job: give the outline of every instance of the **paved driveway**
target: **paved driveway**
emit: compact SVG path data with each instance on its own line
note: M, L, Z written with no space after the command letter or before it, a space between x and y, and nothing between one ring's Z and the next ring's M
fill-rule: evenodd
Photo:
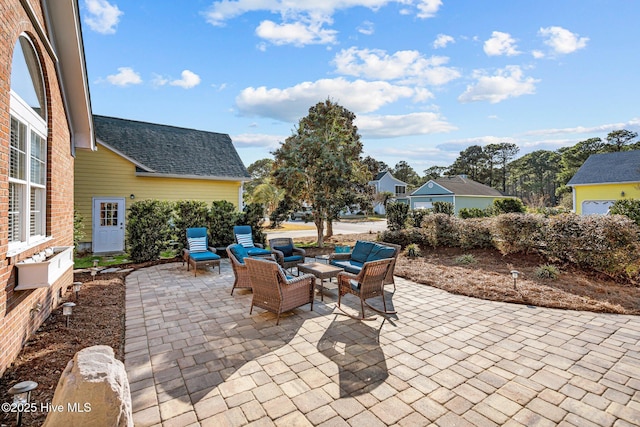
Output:
M396 292L388 285L387 298L400 313L394 318L360 322L335 312L335 290L325 296L323 304L317 297L312 312L307 305L288 314L275 326L275 316L258 308L249 316L251 292L238 290L230 296L233 275L229 264L223 259L221 275L211 270L199 272L197 278L179 263L143 268L128 275L126 283L127 305L125 363L130 382L136 426L201 426L278 425L367 426L401 425L476 426L510 425L515 426L640 426L640 317L539 308L486 301L456 295L398 278ZM347 308L356 312L359 302L347 295Z
M334 222L333 229L335 235L342 234L347 234L376 233L387 229L387 221L386 220L356 222L346 221L342 221ZM293 238L308 237L317 237L317 231L313 222L304 223L303 221L293 221L291 224L299 225L304 224L310 228L306 230L274 231L267 229L263 230L267 233L268 238L289 237Z

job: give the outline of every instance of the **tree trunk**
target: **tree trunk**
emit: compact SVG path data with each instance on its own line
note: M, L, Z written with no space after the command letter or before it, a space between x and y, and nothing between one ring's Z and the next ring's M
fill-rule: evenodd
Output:
M325 237L328 238L332 237L333 235L333 221L328 219L326 222L326 227L327 229Z
M314 216L314 222L316 226L317 230L317 245L320 249L324 247L324 222L322 216L316 216L318 215Z

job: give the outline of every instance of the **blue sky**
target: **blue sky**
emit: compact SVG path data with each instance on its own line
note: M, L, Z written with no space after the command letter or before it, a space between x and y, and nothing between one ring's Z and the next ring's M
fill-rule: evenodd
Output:
M420 174L429 166L449 166L467 146L503 142L517 143L521 155L539 149L553 150L620 129L640 132L640 48L640 2L633 0L313 0L201 0L179 1L137 0L79 0L93 113L229 134L246 166L269 155L294 130L299 119L307 115L309 107L329 98L355 113L365 153L392 166L405 160Z

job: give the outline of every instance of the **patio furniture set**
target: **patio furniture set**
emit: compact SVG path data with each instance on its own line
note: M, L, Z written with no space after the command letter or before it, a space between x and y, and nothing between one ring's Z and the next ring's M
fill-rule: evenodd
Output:
M231 293L237 288L251 289L253 294L250 311L256 306L277 314L276 325L279 324L280 314L306 304L313 310L314 290L318 288L322 302L324 300L325 280L331 281L335 276L338 287L338 307L346 315L362 320L371 320L365 317L365 305L371 309L382 314L395 314L395 311L388 311L384 296L384 284L394 284L393 273L396 261L400 251L400 246L382 242L357 241L352 251L345 253L335 253L328 255L327 264L316 262L305 262L305 249L295 247L292 239L288 238L270 239L269 244L270 250L253 241L250 226L236 226L234 230L236 242L225 248L230 261L235 278ZM206 228L187 229L188 247L183 250L183 261L196 270L202 266L217 266L220 270L220 258L215 249L207 245ZM361 312L359 317L351 316L341 308L342 297L347 294L352 294L360 299ZM378 296L382 297L383 311L368 304L365 300ZM297 277L289 274L294 267L297 271Z

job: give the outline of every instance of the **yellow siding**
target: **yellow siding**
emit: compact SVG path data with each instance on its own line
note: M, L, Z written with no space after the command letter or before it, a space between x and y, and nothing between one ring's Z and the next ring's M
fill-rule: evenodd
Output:
M76 154L75 169L75 209L82 215L85 235L84 242L90 242L92 234L92 201L94 197L113 197L124 198L127 210L132 202L147 199L154 199L171 201L184 200L202 200L210 204L215 200L226 200L238 207L241 181L222 181L191 179L144 177L135 176L135 165L129 161L98 144L98 151L92 152L85 150L78 150ZM135 199L130 198L131 193L135 195Z
M640 199L640 183L621 183L619 184L605 184L583 185L575 186L573 190L574 194L574 208L577 214L582 214L582 203L585 201L613 201L626 198ZM624 196L621 195L624 191Z

